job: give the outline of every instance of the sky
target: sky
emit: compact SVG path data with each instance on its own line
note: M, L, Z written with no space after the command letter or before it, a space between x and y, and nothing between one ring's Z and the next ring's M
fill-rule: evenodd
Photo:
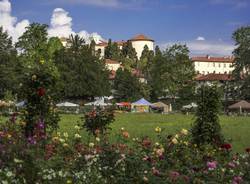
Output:
M13 37L14 43L29 24L33 22L45 23L49 25L48 36L66 36L72 33L80 35L88 41L92 38L97 42L101 40L106 40L110 38L115 41L122 40L127 40L138 34L143 34L155 40L156 45L158 45L163 49L175 43L186 44L189 48L192 55L208 55L223 56L230 55L235 47L232 38L232 34L238 27L250 25L250 0L0 0L0 25Z

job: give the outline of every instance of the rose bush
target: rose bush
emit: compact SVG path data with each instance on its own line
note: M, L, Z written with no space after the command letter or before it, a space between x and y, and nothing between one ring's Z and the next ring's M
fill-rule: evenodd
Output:
M105 138L100 134L95 134L90 140L90 142L85 142L79 130L80 126L75 126L75 135L59 132L55 133L50 136L43 133L44 122L39 120L36 124L33 137L26 137L22 132L23 120L16 120L19 118L13 117L7 123L1 123L0 130L0 182L5 183L87 183L153 183L232 183L234 184L247 183L250 181L250 155L248 147L245 153L241 154L236 154L232 152L233 147L229 144L220 145L216 148L212 146L197 147L197 145L191 143L191 138L189 132L184 129L175 135L169 136L163 136L164 130L159 127L154 130L158 138L156 142L152 140L148 137L136 138L131 137L128 131L123 128L116 135L117 139L110 141L106 134Z

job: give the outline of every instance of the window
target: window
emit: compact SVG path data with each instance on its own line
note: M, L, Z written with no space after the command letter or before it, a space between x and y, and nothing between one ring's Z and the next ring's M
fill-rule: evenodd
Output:
M221 64L219 62L218 67L221 67Z
M213 67L215 67L215 63L213 63Z
M224 68L226 68L226 64L224 64Z

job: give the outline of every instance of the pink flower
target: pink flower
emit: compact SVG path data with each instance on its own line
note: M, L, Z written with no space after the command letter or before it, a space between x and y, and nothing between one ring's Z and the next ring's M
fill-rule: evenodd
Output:
M217 168L217 162L215 161L211 161L213 162L207 162L208 171L209 170L213 170Z
M235 168L236 166L234 162L229 162L228 165L230 168Z
M242 183L243 180L241 176L234 176L232 183L233 184L238 184Z
M175 181L176 180L177 180L180 175L179 172L173 171L172 172L171 170L170 175L171 180Z
M152 171L153 175L158 176L160 176L160 171L154 167L153 166Z

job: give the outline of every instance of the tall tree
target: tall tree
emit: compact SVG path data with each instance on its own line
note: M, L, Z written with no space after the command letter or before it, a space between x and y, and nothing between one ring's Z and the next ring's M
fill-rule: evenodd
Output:
M184 45L174 45L166 49L166 50L163 54L159 54L155 56L155 61L154 61L150 71L152 76L149 82L152 87L153 93L154 98L162 96L169 96L173 98L180 97L180 101L184 102L183 98L189 101L193 101L192 100L189 95L192 95L194 92L194 85L193 78L195 75L194 67L191 62L189 58L189 52L188 48Z
M248 27L244 27L240 28L233 33L233 38L235 41L236 48L233 53L235 58L235 62L234 67L235 65L235 69L233 73L236 79L237 83L236 83L240 93L238 98L243 98L249 100L250 100L250 92L249 94L250 88L250 26L246 26Z
M121 68L117 70L116 75L114 82L115 96L117 98L120 100L127 101L133 101L143 96L141 92L141 84L138 79L134 76L133 76L131 72L126 69L121 69Z
M108 59L112 59L119 60L121 56L121 51L116 42L112 42L111 38L110 40L109 38L108 45L105 49L105 58Z
M110 87L108 77L109 77L109 73L105 68L104 64L93 52L91 45L86 45L83 39L76 35L70 37L71 47L63 49L57 54L56 59L56 64L61 74L62 88L62 93L64 97L69 98L86 98L98 96L104 96L109 95Z
M223 141L223 137L221 133L221 127L219 123L219 113L221 105L221 100L220 102L221 97L219 89L215 86L202 86L198 91L198 100L197 105L198 103L198 108L196 114L196 119L193 125L191 130L193 142L200 146L208 144L217 145L222 143Z
M12 40L7 33L8 32L4 32L2 27L0 27L0 77L0 98L2 98L7 91L12 91L10 92L15 93L17 92L20 80L21 71L21 67L18 61L17 60L17 54L16 50L13 46L12 44Z

